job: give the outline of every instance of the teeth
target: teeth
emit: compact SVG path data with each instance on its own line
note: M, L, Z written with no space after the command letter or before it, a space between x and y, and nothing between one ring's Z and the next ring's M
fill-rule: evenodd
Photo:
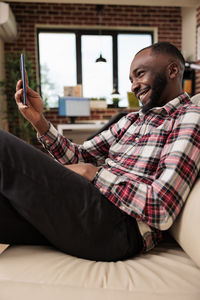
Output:
M144 93L139 96L139 100L142 100L144 98L148 91Z
M142 94L144 95L140 95L140 100L142 100L145 96L147 94Z

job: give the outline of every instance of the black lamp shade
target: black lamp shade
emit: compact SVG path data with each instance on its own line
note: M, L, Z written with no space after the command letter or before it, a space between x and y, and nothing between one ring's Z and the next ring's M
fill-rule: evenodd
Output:
M97 63L98 62L106 62L106 59L102 57L102 54L100 54L99 58L97 58L95 62Z

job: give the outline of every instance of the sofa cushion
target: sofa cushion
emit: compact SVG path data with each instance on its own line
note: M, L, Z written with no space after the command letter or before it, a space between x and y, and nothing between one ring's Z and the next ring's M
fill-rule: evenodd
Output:
M11 246L4 252L0 255L0 299L41 300L53 300L57 299L62 300L68 299L79 300L134 300L167 300L171 299L176 300L195 300L200 299L200 270L182 249L176 244L163 243L148 253L139 256L125 261L112 262L108 263L91 261L77 258L70 256L49 247L35 246Z
M191 96L191 100L194 104L199 105L200 105L200 93L198 94L197 94L192 97Z
M200 268L200 236L199 232L200 226L200 178L198 178L193 187L185 204L181 213L171 228L170 231L171 234L178 243L185 251L194 261Z

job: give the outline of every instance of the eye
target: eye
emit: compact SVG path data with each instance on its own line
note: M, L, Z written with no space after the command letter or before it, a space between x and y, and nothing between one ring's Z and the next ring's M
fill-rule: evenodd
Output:
M144 74L144 70L141 70L137 72L137 77L142 77Z

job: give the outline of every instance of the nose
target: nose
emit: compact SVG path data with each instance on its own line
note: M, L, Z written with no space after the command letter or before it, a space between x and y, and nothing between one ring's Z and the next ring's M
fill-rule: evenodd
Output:
M139 91L140 87L140 85L138 81L136 80L135 79L132 83L131 87L131 91L135 94Z

